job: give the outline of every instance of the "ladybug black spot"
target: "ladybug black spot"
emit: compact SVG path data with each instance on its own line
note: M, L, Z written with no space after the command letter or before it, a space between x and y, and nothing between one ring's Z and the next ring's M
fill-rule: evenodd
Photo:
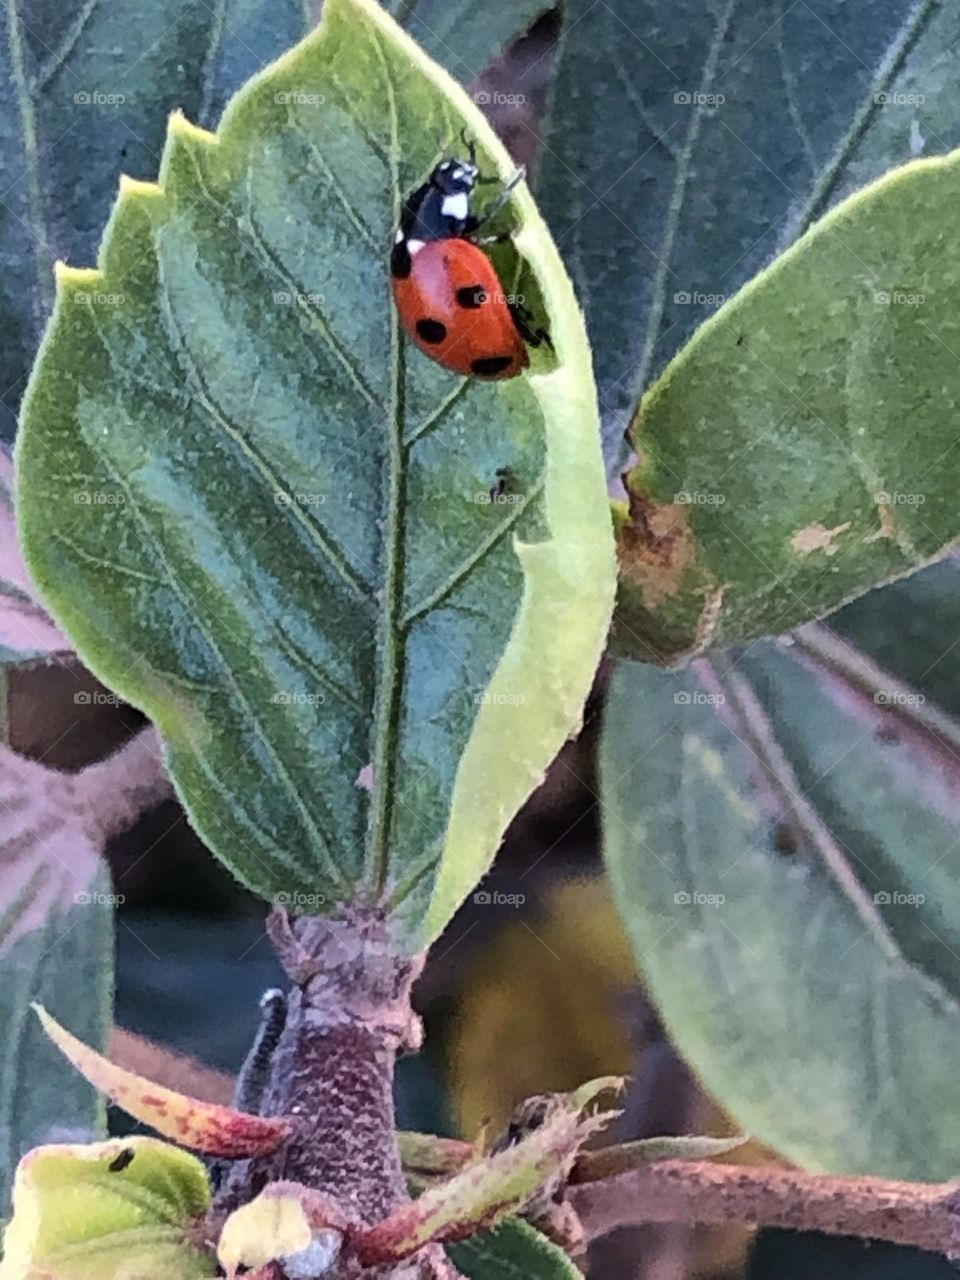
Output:
M390 270L393 277L398 278L407 278L410 274L412 266L412 261L405 238L395 243L391 251Z
M506 370L512 364L513 356L503 356L483 357L475 359L471 362L471 368L474 374L481 376L494 376Z
M458 304L462 307L468 309L478 309L487 299L487 295L482 285L476 284L459 288L456 295Z
M416 330L419 337L425 342L431 344L437 344L443 342L447 336L447 330L445 325L439 321L429 318L424 318L417 321Z

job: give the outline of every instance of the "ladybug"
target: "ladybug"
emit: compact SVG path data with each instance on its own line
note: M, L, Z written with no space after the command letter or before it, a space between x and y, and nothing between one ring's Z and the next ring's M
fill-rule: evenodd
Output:
M511 378L529 365L525 341L538 346L544 335L533 332L521 307L506 296L493 264L474 239L476 231L505 205L512 191L525 175L520 168L481 219L470 212L470 199L476 183L490 180L479 176L474 143L468 143L470 160L447 158L436 166L425 183L406 198L390 259L391 286L401 323L416 346L443 367L457 373L490 380Z

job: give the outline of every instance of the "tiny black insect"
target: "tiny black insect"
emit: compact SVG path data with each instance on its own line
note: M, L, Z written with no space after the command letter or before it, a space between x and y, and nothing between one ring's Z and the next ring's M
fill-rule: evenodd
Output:
M127 1168L133 1162L135 1155L133 1148L125 1148L119 1152L117 1156L112 1160L108 1166L108 1171L113 1172L121 1172Z

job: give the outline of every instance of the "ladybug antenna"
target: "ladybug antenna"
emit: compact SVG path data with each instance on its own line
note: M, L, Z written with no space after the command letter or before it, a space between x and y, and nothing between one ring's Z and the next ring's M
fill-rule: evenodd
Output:
M471 165L476 166L476 144L474 139L468 138L465 127L460 130L460 137L464 146L468 151Z

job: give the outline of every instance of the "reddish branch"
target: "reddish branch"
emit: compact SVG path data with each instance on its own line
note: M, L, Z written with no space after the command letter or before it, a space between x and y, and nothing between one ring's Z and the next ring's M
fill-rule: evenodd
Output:
M571 1198L591 1238L638 1222L735 1223L813 1231L881 1240L956 1257L960 1252L960 1189L949 1184L910 1183L869 1177L847 1178L783 1170L664 1159L613 1179L571 1187Z

